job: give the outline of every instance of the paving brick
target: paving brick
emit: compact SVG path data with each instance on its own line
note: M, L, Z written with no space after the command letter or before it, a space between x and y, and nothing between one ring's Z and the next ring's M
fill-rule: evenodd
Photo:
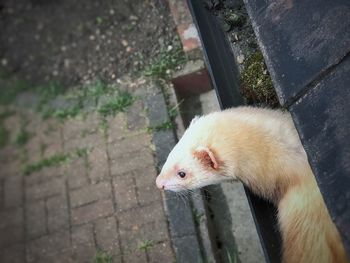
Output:
M127 127L128 129L133 131L138 130L145 129L147 124L147 120L143 111L143 105L141 100L138 100L134 102L132 106L130 106L127 112Z
M136 152L130 153L116 159L111 159L111 174L114 175L122 175L127 172L140 169L154 164L154 161L152 153L150 149L143 149Z
M48 143L43 155L43 158L47 158L51 157L51 156L56 154L62 152L63 150L62 146L61 141L54 141L54 143Z
M88 174L90 179L92 183L95 183L101 180L102 180L108 176L108 160L107 156L106 147L104 146L99 146L101 147L96 147L92 149L88 156L89 170Z
M151 135L147 133L142 133L134 136L126 137L108 144L108 152L111 159L117 159L126 154L131 153L138 151L142 150L141 149L149 147L151 140Z
M95 246L92 244L78 244L80 245L73 246L72 251L73 249L73 256L72 254L73 262L85 263L89 263L94 262L93 260L94 260L97 250Z
M132 178L132 173L127 176L119 177L115 177L113 180L113 186L114 188L116 201L118 210L120 211L139 206L138 205L136 193L137 195L133 177Z
M169 237L166 222L163 220L159 220L153 222L142 225L141 226L135 225L130 229L120 229L120 233L122 249L123 251L128 250L134 251L138 249L142 244L144 242L148 240L156 243L159 242L166 241Z
M37 136L40 138L41 142L42 143L48 147L49 147L54 144L60 146L58 147L58 151L62 151L61 146L60 148L62 142L61 133L59 129L54 131L49 132L41 131ZM44 152L46 153L46 152L48 148L46 148ZM40 145L39 146L40 148Z
M72 189L81 187L88 184L88 180L85 162L83 158L79 158L72 161L67 168L66 171L68 182L69 188Z
M23 221L23 208L21 207L17 207L13 208L4 210L0 210L0 228L2 228L11 225L21 225Z
M97 113L90 113L84 118L80 117L72 118L66 120L63 126L63 138L64 140L68 140L72 138L80 137L83 131L83 133L93 133L97 131L99 126L100 119Z
M112 142L118 140L127 136L129 132L127 129L126 118L125 114L124 113L120 113L118 114L117 114L113 117L108 117L108 142Z
M93 148L97 146L100 146L105 144L105 140L102 133L100 132L95 132L97 133L89 134L64 141L64 150L68 152L71 152L77 150L75 149L88 148Z
M113 204L111 200L99 200L99 201L83 206L73 209L72 208L71 214L72 220L72 224L76 225L86 223L99 218L111 215L114 211Z
M30 138L25 147L25 148L27 151L27 158L28 163L31 163L39 161L42 157L41 155L42 151L41 146L42 148L43 143L40 138L39 136L35 136L31 138Z
M95 243L94 239L93 226L90 224L86 224L84 225L72 227L72 246L74 247L80 245L78 244L94 245Z
M156 244L148 250L149 262L155 263L162 262L173 262L175 261L175 257L170 243L168 242L164 242Z
M121 212L118 214L119 224L119 229L124 229L128 230L132 228L139 227L142 225L150 223L157 221L161 218L164 218L164 214L163 207L161 202L155 202L155 203L142 207L134 208L127 211Z
M48 231L51 233L59 230L66 229L69 227L68 222L69 219L68 214L68 210L66 197L62 195L52 197L46 200L47 214L48 218L47 219L48 227Z
M5 227L0 227L0 231L1 235L0 236L0 248L6 246L6 247L13 244L21 242L23 242L24 236L23 226L21 225L16 225L12 224L14 225L9 225Z
M53 234L49 235L43 236L39 238L28 242L26 248L26 254L27 262L44 262L44 259L51 255L56 255L64 251L70 247L69 231L63 231L61 232L57 232Z
M95 228L95 232L97 244L98 248L111 254L120 254L120 250L118 240L118 234L116 225L116 221L115 217L109 217L107 218L103 218L96 221Z
M113 255L112 258L112 262L115 263L122 263L123 261L122 260L122 256L118 255ZM125 260L124 262L126 262Z
M72 253L73 249L69 248L71 249L66 249L60 252L55 254L45 255L42 260L39 260L39 262L46 263L48 262L53 263L77 263L77 261L73 259L73 257Z
M46 234L47 227L46 223L47 217L46 219L45 205L45 201L42 200L37 202L28 204L26 206L26 230L27 238L30 239L36 238L45 234Z
M14 175L18 175L22 174L20 161L18 157L19 156L17 152L16 152L14 156L10 157L9 156L5 157L4 156L0 156L0 158L4 158L1 161L1 166L0 177L2 177L2 178ZM3 155L7 155L6 151ZM9 157L9 160L5 160L8 159Z
M4 126L7 131L11 131L11 133L9 133L9 136L8 141L12 142L15 141L16 136L20 130L22 121L21 122L21 117L19 114L15 114L11 116L10 116L3 121Z
M147 262L147 260L146 253L143 251L131 251L125 254L124 253L123 259L124 257L124 262L137 263L143 263Z
M0 262L5 263L21 263L25 262L24 244L16 244L2 249L0 253Z
M52 167L45 167L39 171L33 173L24 177L25 178L25 182L27 186L30 186L42 183L56 177L61 176L64 174L64 167L62 166L54 166Z
M22 204L23 191L22 187L23 183L23 176L19 175L12 175L14 176L9 176L4 179L4 190L3 188L4 194L4 205L5 207L9 207L18 206Z
M141 205L145 205L155 201L161 200L161 194L159 190L156 186L155 181L157 174L156 170L154 166L149 166L149 167L136 171L132 172L136 175L135 176L137 193L138 201Z
M33 185L26 187L26 200L30 201L39 199L59 194L64 193L64 179L61 175L60 177L55 177L43 182L39 184Z
M70 192L70 196L71 204L72 207L75 207L90 203L97 200L102 199L110 198L112 194L110 182L104 181L99 183L74 190Z

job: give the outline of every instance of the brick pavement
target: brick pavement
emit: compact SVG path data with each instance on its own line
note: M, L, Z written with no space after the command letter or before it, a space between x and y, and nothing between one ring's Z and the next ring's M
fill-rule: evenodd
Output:
M11 129L11 133L16 134L18 118L24 118L28 121L26 128L32 135L29 142L23 147L16 146L12 143L0 150L0 263L31 262L92 262L104 252L113 257L113 262L175 262L161 195L154 183L156 173L151 134L147 133L148 120L144 115L144 106L141 100L137 100L126 112L107 119L108 129L103 133L100 123L100 116L93 112L84 118L78 117L61 122L56 120L42 120L34 113L17 109L17 113L4 121ZM29 175L23 175L21 169L23 165L20 156L26 155L26 162L34 162L58 153L70 154L69 160L56 166L46 167ZM77 149L86 149L86 154L76 155Z

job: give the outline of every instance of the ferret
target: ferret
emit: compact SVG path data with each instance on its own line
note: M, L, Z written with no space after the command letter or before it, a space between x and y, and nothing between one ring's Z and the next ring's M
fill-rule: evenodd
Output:
M282 249L282 262L287 263L338 263L349 262L338 231L331 219L307 159L307 156L300 141L289 113L276 110L248 107L238 107L194 118L182 137L170 153L156 180L157 187L163 190L178 191L193 189L226 181L239 180L256 194L274 203L278 209L278 223L283 242Z

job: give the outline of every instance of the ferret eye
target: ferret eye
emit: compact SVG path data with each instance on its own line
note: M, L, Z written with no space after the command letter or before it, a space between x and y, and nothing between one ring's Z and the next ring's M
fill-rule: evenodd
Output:
M179 173L178 171L178 176L182 178L184 178L186 175L186 173L182 171L180 171Z

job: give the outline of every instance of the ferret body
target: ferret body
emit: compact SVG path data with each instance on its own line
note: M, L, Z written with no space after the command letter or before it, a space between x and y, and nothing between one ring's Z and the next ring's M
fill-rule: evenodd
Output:
M178 191L196 188L229 180L239 180L254 192L262 197L271 201L278 207L278 221L283 243L283 262L288 263L337 263L348 262L342 242L338 231L330 217L308 162L306 154L302 146L289 114L280 111L247 107L240 107L219 112L215 112L199 118L195 118L178 143L171 152L156 181L158 187L165 190Z

